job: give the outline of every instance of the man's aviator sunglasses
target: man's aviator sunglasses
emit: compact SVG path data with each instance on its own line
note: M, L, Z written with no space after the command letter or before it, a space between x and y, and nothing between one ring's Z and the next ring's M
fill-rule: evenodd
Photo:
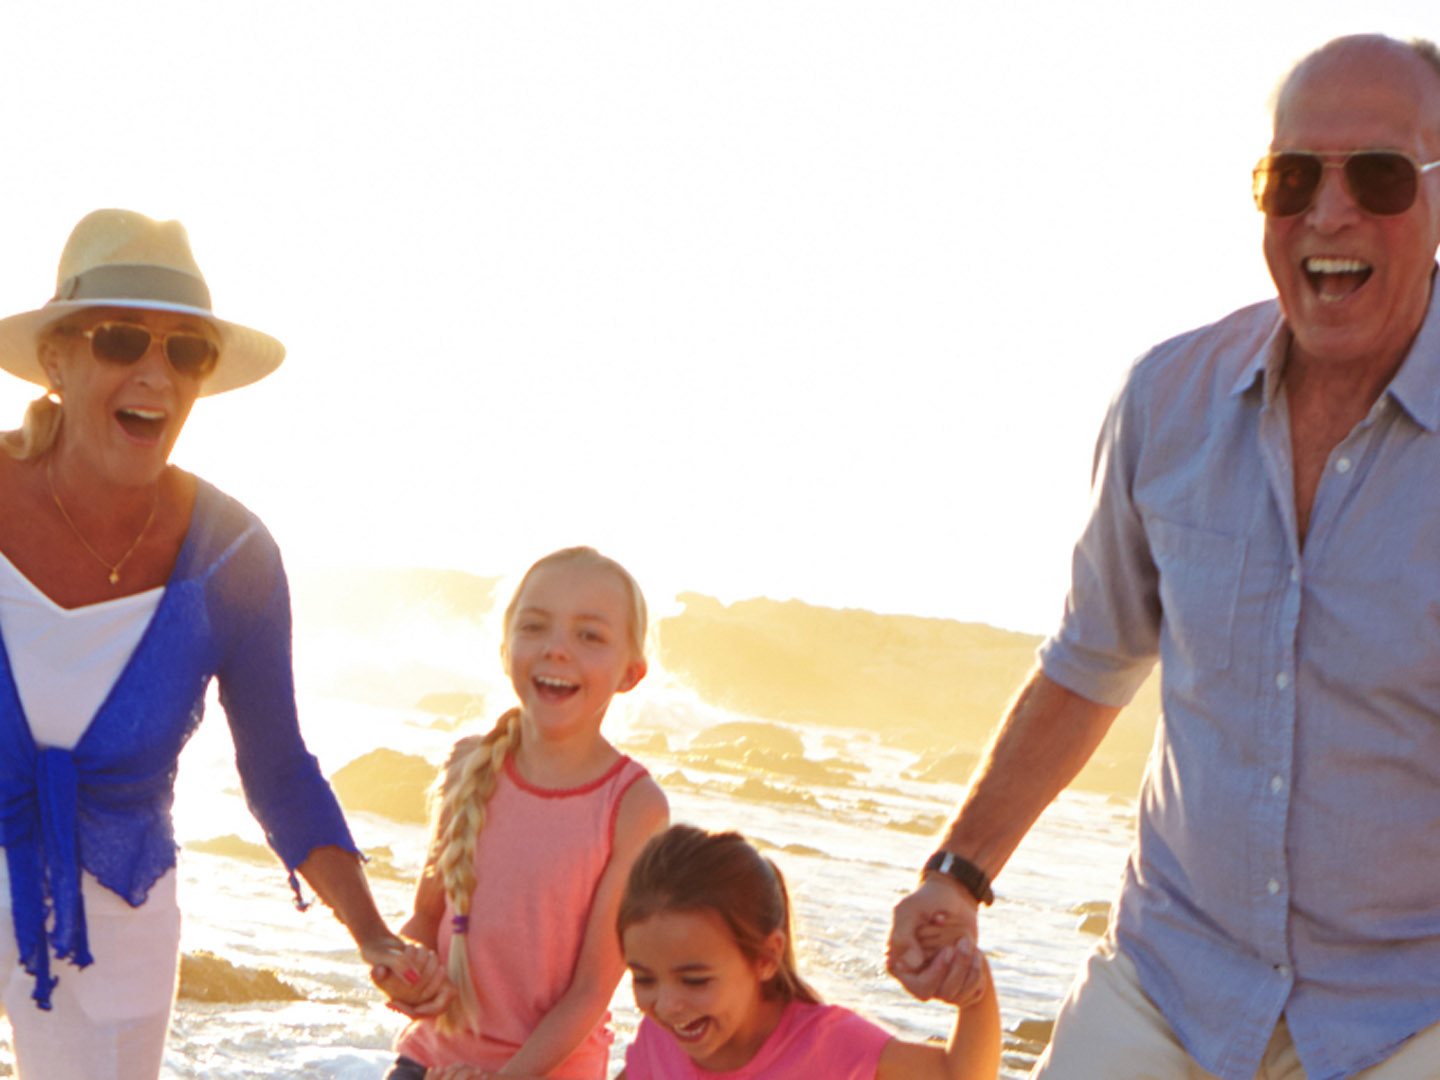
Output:
M149 350L152 340L158 338L162 341L164 353L170 365L178 374L203 378L213 371L218 360L218 346L207 337L194 331L177 330L164 335L154 334L144 325L122 322L102 322L88 329L71 331L89 339L92 356L98 361L119 365L130 365L139 361Z
M1253 171L1253 193L1257 207L1267 215L1281 217L1298 215L1311 207L1318 192L1325 168L1342 168L1349 191L1358 205L1367 212L1379 215L1397 215L1409 210L1416 200L1420 176L1440 166L1440 160L1421 165L1404 152L1389 150L1361 150L1347 153L1321 153L1305 151L1287 151L1269 154L1262 158Z

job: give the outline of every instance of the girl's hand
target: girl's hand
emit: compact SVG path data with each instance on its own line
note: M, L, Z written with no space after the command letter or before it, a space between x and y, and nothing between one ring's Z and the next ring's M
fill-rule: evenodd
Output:
M931 961L939 971L939 981L933 997L964 1008L973 1005L982 998L990 987L991 979L987 961L983 953L968 938L962 938L953 944L944 946Z
M437 955L425 946L396 939L362 947L362 956L372 965L370 975L372 981L390 1000L386 1003L391 1009L413 1019L438 1015L449 1006L455 992Z

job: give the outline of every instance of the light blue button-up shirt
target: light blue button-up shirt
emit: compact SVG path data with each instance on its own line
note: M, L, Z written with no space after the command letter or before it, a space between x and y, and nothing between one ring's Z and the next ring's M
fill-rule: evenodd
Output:
M1310 1080L1338 1080L1388 1057L1410 1036L1440 1020L1440 300L1434 280L1427 319L1400 370L1365 418L1331 453L1317 490L1303 551L1297 534L1289 421L1281 380L1290 335L1275 301L1260 304L1160 345L1138 361L1107 416L1096 453L1092 517L1075 550L1072 587L1061 628L1040 649L1045 674L1088 699L1113 706L1127 702L1159 655L1164 713L1141 791L1137 845L1127 866L1116 923L1119 946L1137 965L1143 986L1198 1063L1227 1080L1251 1080L1282 1012Z

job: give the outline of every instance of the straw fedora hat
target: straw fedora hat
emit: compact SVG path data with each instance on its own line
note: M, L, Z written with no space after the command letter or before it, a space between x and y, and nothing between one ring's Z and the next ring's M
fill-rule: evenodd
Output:
M55 296L39 309L0 319L0 369L42 386L50 385L38 358L37 342L40 331L72 312L96 306L144 309L191 314L202 318L217 329L221 340L217 365L201 386L200 396L213 395L252 383L275 371L285 356L284 345L269 335L217 318L212 310L209 290L192 254L185 228L177 221L159 222L129 210L104 209L91 212L75 226L61 254Z

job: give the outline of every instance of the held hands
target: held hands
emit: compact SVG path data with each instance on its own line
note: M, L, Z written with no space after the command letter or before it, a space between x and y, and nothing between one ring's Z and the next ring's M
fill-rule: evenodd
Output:
M387 1007L412 1019L435 1016L447 1009L455 992L437 955L425 946L395 938L361 947L362 957L371 965L370 980L389 997Z
M990 981L988 963L982 951L969 939L961 938L956 941L939 948L926 969L934 968L940 978L931 997L963 1008L975 1004L985 993Z
M918 888L894 907L892 932L887 948L887 968L912 996L924 1001L936 998L960 1005L968 1004L982 995L989 970L978 947L978 924L975 901L957 883L929 874Z

